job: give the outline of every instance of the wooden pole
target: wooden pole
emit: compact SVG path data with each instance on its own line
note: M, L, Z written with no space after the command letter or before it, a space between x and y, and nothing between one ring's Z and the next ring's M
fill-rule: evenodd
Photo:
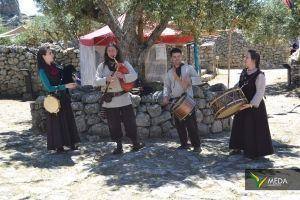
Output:
M232 31L233 31L235 27L238 22L238 17L237 17L231 21L230 29L229 32L228 47L228 83L227 85L229 90L230 77L230 73L231 61L231 55L232 39Z
M230 73L231 57L231 48L232 44L231 46L232 42L232 26L229 31L228 47L228 81L227 86L229 90L230 77Z

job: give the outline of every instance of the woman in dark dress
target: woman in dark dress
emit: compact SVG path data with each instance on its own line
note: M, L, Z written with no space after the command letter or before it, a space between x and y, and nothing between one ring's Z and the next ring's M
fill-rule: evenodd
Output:
M249 158L254 159L262 156L269 155L274 153L268 122L266 109L265 104L263 98L265 91L265 77L264 73L260 70L259 66L260 62L260 56L257 52L253 50L249 50L245 60L246 68L242 71L238 85L240 87L241 87L249 103L244 105L240 110L234 117L229 147L232 150L230 154L236 154L241 153L241 150L243 150L245 156Z
M76 150L77 148L76 143L80 142L80 140L74 118L70 103L71 103L70 97L68 89L76 89L76 83L62 84L63 80L62 74L63 74L62 70L55 65L54 60L54 55L49 47L45 46L40 48L37 55L38 69L39 76L44 87L46 91L59 99L61 106L59 112L55 114L47 112L47 150L55 150L58 152L64 152L64 146L70 147L71 150Z

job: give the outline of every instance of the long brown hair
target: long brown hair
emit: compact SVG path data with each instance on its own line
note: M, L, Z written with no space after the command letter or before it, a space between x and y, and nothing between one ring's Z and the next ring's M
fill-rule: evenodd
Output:
M47 65L47 64L44 59L43 56L44 54L45 56L47 52L50 48L50 46L43 46L39 48L37 55L37 60L38 68L41 69L45 68Z
M256 69L257 67L259 70L260 61L260 57L259 53L258 53L254 50L248 50L249 55L250 53L251 60L254 60L255 62Z
M108 56L107 51L107 50L109 47L113 47L117 50L117 54L115 58L118 62L123 62L123 60L121 52L119 48L116 44L112 43L110 43L106 46L104 56L104 63L107 65L109 65L109 61L110 62L113 60Z

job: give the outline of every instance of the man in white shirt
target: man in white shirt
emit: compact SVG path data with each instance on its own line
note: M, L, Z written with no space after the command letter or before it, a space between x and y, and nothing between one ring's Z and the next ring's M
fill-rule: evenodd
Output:
M168 71L164 83L164 89L163 94L164 98L163 100L163 104L166 105L172 100L172 101L176 100L180 98L182 94L186 93L188 95L193 99L193 94L192 85L199 85L201 82L200 78L198 74L195 70L193 66L186 64L182 63L182 51L176 47L171 50L171 57L172 67ZM179 120L175 115L175 124L179 137L181 145L177 149L189 149L188 142L188 135L194 149L192 150L195 152L201 152L199 135L198 134L198 129L196 119L195 111L193 111L190 116L187 117L183 120Z

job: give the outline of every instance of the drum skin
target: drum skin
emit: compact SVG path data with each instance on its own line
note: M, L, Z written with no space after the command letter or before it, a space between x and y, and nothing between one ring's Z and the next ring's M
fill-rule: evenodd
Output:
M194 109L196 104L194 100L190 97L187 95L185 95L180 98L180 99L176 101L172 108L172 111L175 116L180 120L184 120L185 118L191 114Z
M209 103L210 108L212 109L215 115L215 118L220 119L227 118L233 115L239 111L242 105L247 104L248 102L244 94L240 88L234 88L226 91L222 94L218 96Z
M44 102L44 106L45 110L46 110L50 113L58 113L60 108L60 103L59 99L58 99L55 97L51 95L47 95L49 96L45 97Z

